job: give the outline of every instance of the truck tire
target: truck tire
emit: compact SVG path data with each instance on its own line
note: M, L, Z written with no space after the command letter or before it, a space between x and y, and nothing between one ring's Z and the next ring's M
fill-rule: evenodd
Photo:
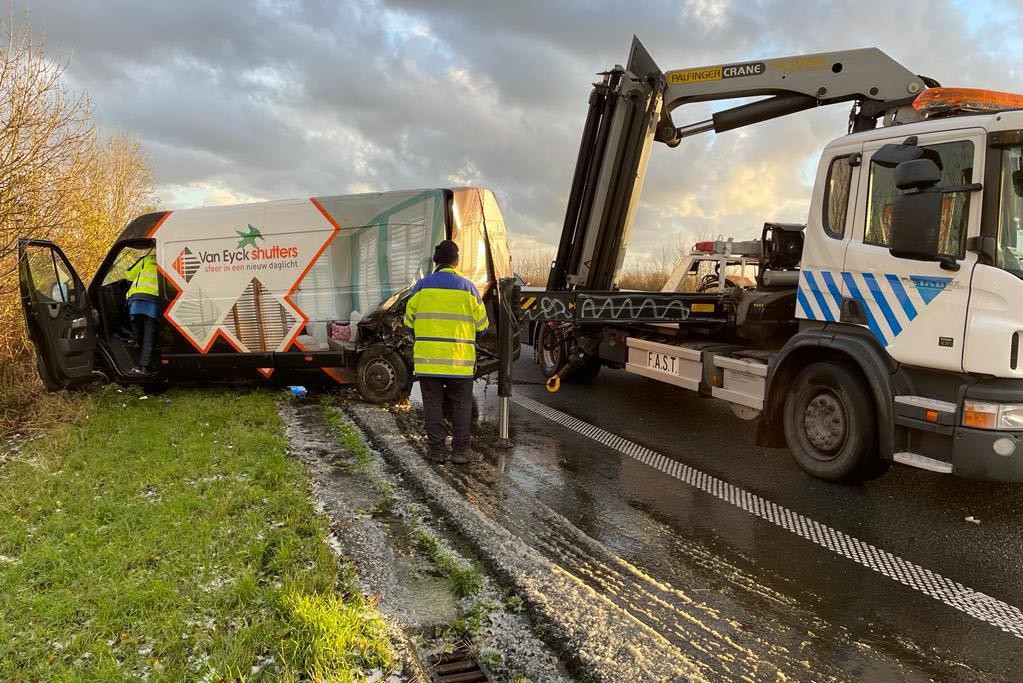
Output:
M567 358L567 346L564 340L555 341L547 338L551 333L551 328L542 323L537 329L534 350L542 374L547 378L554 376L562 367L565 363Z
M876 469L872 466L878 459L876 451L876 420L874 403L864 384L849 367L835 363L819 362L808 366L797 375L784 404L784 432L789 449L794 459L802 469L815 477L829 481L856 481L871 477Z
M356 366L356 382L358 390L364 399L370 402L379 404L403 401L408 397L411 387L409 368L400 354L394 350L383 346L371 346L359 356Z
M545 334L550 332L551 328L542 325L537 332L537 340L534 346L534 352L537 356L541 372L548 379L558 373L568 360L569 349L572 345L572 338L568 337L557 340L544 340ZM563 378L567 383L583 384L592 382L598 374L602 365L601 361L597 358L588 358L583 365L571 371Z

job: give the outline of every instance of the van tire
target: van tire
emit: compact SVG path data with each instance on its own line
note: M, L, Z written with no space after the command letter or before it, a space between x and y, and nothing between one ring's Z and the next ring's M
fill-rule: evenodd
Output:
M794 459L803 470L818 478L829 481L861 481L872 476L877 458L875 405L865 385L853 370L844 365L819 361L807 367L796 376L784 405L784 428L787 444Z
M356 366L356 382L358 390L364 399L370 402L379 404L399 402L407 399L411 389L410 372L405 360L393 349L383 346L371 346L359 356Z

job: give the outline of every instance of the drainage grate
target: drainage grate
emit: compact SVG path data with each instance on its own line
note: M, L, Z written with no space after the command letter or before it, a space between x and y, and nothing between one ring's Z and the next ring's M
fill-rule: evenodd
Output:
M432 656L430 659L435 683L490 683L491 680L480 667L478 662L467 650L456 650L458 651Z

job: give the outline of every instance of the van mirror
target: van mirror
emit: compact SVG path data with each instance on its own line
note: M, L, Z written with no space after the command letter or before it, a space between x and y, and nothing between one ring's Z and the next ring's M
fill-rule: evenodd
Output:
M889 245L889 252L895 257L926 261L941 261L939 240L943 192L936 187L942 174L933 160L920 158L901 162L895 167L895 184L898 189L909 192L895 197L892 209Z

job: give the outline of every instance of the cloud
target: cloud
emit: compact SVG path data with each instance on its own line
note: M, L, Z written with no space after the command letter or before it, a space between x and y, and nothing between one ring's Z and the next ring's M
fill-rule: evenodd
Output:
M598 72L625 60L633 33L639 34L662 69L875 45L910 67L947 83L1013 89L1023 58L1016 37L1023 33L1022 8L982 2L927 0L805 3L796 0L554 3L538 0L499 3L468 0L281 0L151 3L123 0L33 1L32 24L46 32L49 49L71 55L70 79L92 95L101 125L138 133L152 156L164 206L199 205L212 197L273 198L470 183L490 186L499 196L515 249L557 245L590 87ZM815 164L825 143L844 133L848 108L837 105L729 133L688 139L677 149L655 146L630 247L633 260L655 255L666 234L754 236L765 220L805 221ZM707 117L708 105L676 111L677 125Z

